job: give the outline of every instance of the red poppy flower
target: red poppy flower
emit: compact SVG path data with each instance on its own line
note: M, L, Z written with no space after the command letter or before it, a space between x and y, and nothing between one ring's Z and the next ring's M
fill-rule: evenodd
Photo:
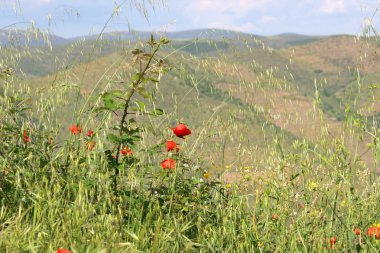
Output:
M171 128L173 132L176 136L180 138L185 138L183 137L191 134L191 130L184 124L178 124L175 128Z
M380 227L374 226L372 227L370 227L367 232L367 234L371 237L375 236L376 239L380 239Z
M90 129L87 133L88 138L89 137L92 137L94 132L91 130Z
M69 127L69 129L73 135L77 135L78 133L82 133L82 128L78 125L73 125Z
M132 149L131 149L127 147L126 147L122 149L121 152L123 155L127 156L131 156L133 154Z
M30 142L30 138L28 138L27 134L28 134L26 130L24 130L23 135L23 142L26 143Z
M179 149L179 148L175 142L171 140L169 140L166 142L166 146L167 152L174 150L176 150L178 153Z
M171 158L169 158L165 159L165 160L161 162L161 167L165 170L169 169L174 170L175 168L176 160L175 160Z
M337 239L337 237L335 236L333 237L331 237L330 240L330 248L332 248L335 243L336 245Z
M66 249L59 249L55 252L58 253L71 253L71 251Z
M360 235L361 233L360 229L359 228L355 228L354 231L356 235Z
M278 219L278 215L276 214L272 214L272 218L273 220L277 220Z

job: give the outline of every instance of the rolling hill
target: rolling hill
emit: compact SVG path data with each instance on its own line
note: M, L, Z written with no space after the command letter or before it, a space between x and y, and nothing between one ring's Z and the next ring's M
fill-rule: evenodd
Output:
M195 30L176 31L172 32L162 31L152 32L132 30L130 31L125 31L105 32L102 34L87 35L69 38L64 38L59 36L38 31L18 30L0 30L0 45L8 45L12 42L17 45L27 45L33 47L37 47L46 46L48 40L53 46L66 45L80 41L94 41L98 39L110 41L131 41L135 42L140 40L144 41L149 39L152 33L156 36L164 36L171 40L181 41L198 40L203 40L218 41L222 39L227 40L233 43L234 39L237 43L241 40L251 40L253 39L260 40L269 47L276 48L282 48L297 45L305 44L319 40L322 36L313 36L297 34L281 34L273 36L263 36L229 30L217 29L193 29Z
M346 115L347 104L341 104L343 100L352 102L351 107L358 114L362 108L368 108L369 89L365 88L378 79L377 45L374 40L362 38L358 40L353 36L333 36L325 37L288 34L266 37L221 30L206 29L190 31L166 33L173 41L163 52L163 57L170 56L167 60L173 68L163 80L158 90L152 89L156 95L156 104L161 106L170 113L164 122L151 122L151 126L160 137L165 135L157 130L157 126L174 124L177 119L189 124L201 133L197 142L190 144L192 152L198 152L199 157L211 157L211 166L219 167L228 164L250 164L254 161L260 166L260 155L274 151L268 148L276 135L282 136L284 143L290 144L295 139L304 140L313 145L317 145L321 135L329 135L332 140L346 134L342 120ZM71 39L70 44L59 44L54 46L52 52L40 47L30 48L30 54L20 58L18 67L20 71L20 81L35 91L49 86L64 89L59 105L61 112L59 116L63 132L70 123L74 110L83 104L83 100L93 93L100 94L118 79L128 80L131 67L128 53L133 47L132 41L135 35L145 39L150 33L135 32L104 34L101 41L94 41L98 36ZM369 138L364 136L364 141L357 147L357 139L346 143L347 148L353 152L355 148L364 153ZM357 88L358 72L363 90L353 99L346 100ZM380 106L374 101L375 112ZM366 112L365 116L373 116L373 112ZM371 157L361 157L367 161L371 161ZM80 88L69 89L70 84ZM316 107L316 95L320 102Z
M9 45L25 47L23 46L36 47L46 46L50 43L55 46L61 45L65 45L73 42L73 40L64 38L59 36L40 32L40 31L12 30L0 30L0 45L5 46L11 46Z

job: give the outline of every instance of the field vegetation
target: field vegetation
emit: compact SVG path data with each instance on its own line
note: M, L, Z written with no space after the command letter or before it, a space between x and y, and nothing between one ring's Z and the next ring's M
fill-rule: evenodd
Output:
M47 36L36 30L24 31L0 30L0 252L114 252L380 252L379 99L379 61L377 53L380 47L376 36L365 34L358 36L339 35L322 37L292 34L264 37L230 31L208 29L173 33L104 33L100 35L69 39Z

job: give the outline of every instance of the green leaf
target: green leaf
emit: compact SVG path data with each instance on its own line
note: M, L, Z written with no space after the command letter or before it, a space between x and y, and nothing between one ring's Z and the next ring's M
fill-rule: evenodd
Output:
M124 131L126 132L130 135L135 135L133 134L140 133L142 130L141 129L137 127L137 128L132 129L128 129Z
M108 93L103 94L102 97L104 105L105 108L109 110L114 110L118 108L118 103L114 100L114 96L110 93L106 92Z
M114 143L119 144L122 142L122 139L114 134L111 133L107 135L107 140L109 140L109 141Z
M166 38L164 37L160 39L160 42L163 44L167 44L171 42Z
M294 173L296 174L292 174L291 178L291 182L292 181L297 178L300 174L301 173Z
M113 152L110 150L106 150L105 152L109 165L116 166L116 161L114 157L113 159Z
M120 90L113 90L115 91L111 91L112 95L116 96L114 97L120 97L121 99L124 95L124 92Z
M138 74L135 74L132 78L133 81L135 81L139 80L142 76L142 74L140 73L136 73Z
M148 99L152 96L151 95L146 89L142 87L138 87L137 90L138 93L146 99Z
M135 141L139 141L143 138L139 137L141 136L136 135L132 136L132 139Z
M105 108L106 107L100 107L95 109L94 110L93 112L95 113L98 113L109 109Z
M23 112L21 111L31 110L31 108L29 107L26 107L22 108L18 111Z
M149 80L155 83L159 83L159 80L157 78L151 77L150 76Z
M134 145L134 143L141 140L141 137L136 135L132 136L129 134L125 134L123 135L122 135L120 139L122 144L128 144L130 146Z
M123 135L122 138L122 143L125 144L129 145L130 146L134 144L134 142L132 138L130 138L130 136Z
M137 122L136 121L134 118L130 118L128 121L129 125Z
M112 91L112 93L108 92L102 95L102 97L104 105L104 109L113 111L118 109L122 109L124 108L124 104L117 101L115 96L119 96L119 94L121 98L124 95L119 91Z
M159 116L164 114L164 111L161 109L157 109L159 108L155 109L154 109L149 112L149 115L154 116Z

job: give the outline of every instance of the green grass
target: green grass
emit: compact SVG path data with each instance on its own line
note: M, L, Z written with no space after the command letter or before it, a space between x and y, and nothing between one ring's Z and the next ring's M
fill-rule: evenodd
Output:
M132 96L128 117L128 127L119 128L124 107L110 108L126 100L103 95L115 92L125 99L132 84L137 80L133 73L141 72L140 66L133 63L132 46L126 44L123 50L111 46L101 50L98 44L88 47L84 44L68 51L59 48L49 54L48 66L36 65L37 49L23 50L11 49L2 51L0 96L0 252L54 252L60 247L76 252L379 252L380 241L367 235L368 228L380 222L379 205L378 136L377 125L356 111L352 101L376 100L376 92L372 98L367 91L357 93L358 85L376 80L376 76L368 74L368 79L355 79L349 72L336 79L334 73L326 74L330 86L316 94L314 82L316 75L326 75L297 62L285 68L289 61L285 53L263 49L238 47L239 43L229 44L198 43L198 48L182 41L162 49L157 57L165 60L166 64L153 64L141 85L146 90ZM280 128L267 112L233 94L217 88L219 83L228 83L237 90L241 87L250 88L252 93L267 89L274 93L288 92L306 99L314 98L315 113L323 118L334 114L340 97L344 113L341 135L332 136L322 123L318 138L312 141ZM176 137L169 128L185 122L193 132L183 140ZM134 156L115 158L120 142L132 148ZM144 107L146 111L161 107L166 113L158 117L132 113ZM159 163L169 157L177 160L174 171L164 171ZM169 138L180 144L180 152L166 152L165 143ZM67 128L73 124L81 124L82 134L74 135ZM156 69L164 72L163 78L156 84L157 74ZM28 68L29 76L21 75L20 66ZM4 66L14 66L17 71L8 73ZM87 148L90 140L96 143L92 151ZM80 60L75 56L82 51L87 56ZM57 65L50 64L56 56L61 60ZM22 141L25 130L31 142ZM94 130L95 136L86 136L87 130ZM355 227L361 230L361 236L354 234ZM332 237L337 237L336 244L329 244ZM368 154L373 163L368 164ZM330 80L338 80L335 86ZM205 170L211 175L204 177Z

